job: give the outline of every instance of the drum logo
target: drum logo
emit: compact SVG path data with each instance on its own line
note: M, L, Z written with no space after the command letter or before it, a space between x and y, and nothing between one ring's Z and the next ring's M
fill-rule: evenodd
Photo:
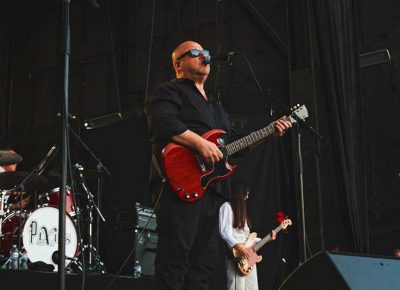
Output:
M51 247L58 246L58 225L56 226L41 225L37 223L34 219L30 224L30 230L29 243L30 245L45 246ZM65 242L68 246L71 242L71 234L66 231L65 238Z

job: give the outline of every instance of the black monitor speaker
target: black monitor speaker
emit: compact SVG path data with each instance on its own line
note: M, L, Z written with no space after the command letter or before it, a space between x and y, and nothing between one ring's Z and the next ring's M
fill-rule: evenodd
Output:
M343 289L360 290L395 289L400 289L400 259L388 257L381 257L347 253L325 252L320 252L309 259L302 265L292 272L279 288L281 290L339 290Z

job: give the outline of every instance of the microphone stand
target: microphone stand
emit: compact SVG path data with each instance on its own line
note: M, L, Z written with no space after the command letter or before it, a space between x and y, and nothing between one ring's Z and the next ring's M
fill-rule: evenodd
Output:
M65 290L65 278L66 274L65 259L66 254L65 249L66 227L66 213L65 209L66 201L66 192L68 171L69 151L68 117L69 115L68 105L69 99L69 82L70 48L71 37L70 26L70 0L63 0L63 17L64 25L63 29L64 51L64 70L62 108L62 112L61 117L62 121L61 128L62 143L61 150L62 148L61 167L61 175L59 205L59 220L58 243L59 258L58 261L58 290Z
M297 139L297 155L299 166L299 172L298 176L299 180L299 184L301 212L302 234L302 246L303 256L302 262L305 262L307 258L306 243L306 230L304 198L303 173L303 169L301 147L301 134L300 130L302 127L312 133L316 138L321 139L324 137L317 131L303 120L299 118L295 113L291 116L297 121L298 130ZM259 89L263 96L280 111L286 115L290 115L293 113L290 108L275 100L271 95L269 89L266 93L259 83L255 75L251 65L249 61L245 55L242 53L238 55L241 55L248 65L256 83L250 82ZM230 63L230 66L240 73L242 73L233 66L233 63Z
M301 261L303 264L307 259L307 242L306 227L305 210L304 193L303 162L301 146L301 136L302 138L301 129L306 128L310 132L317 138L321 139L324 137L312 127L303 120L298 117L297 114L291 114L292 113L291 109L284 105L277 102L269 93L265 94L265 95L269 101L287 115L290 114L296 120L297 138L296 137L297 149L298 170L299 192L300 198L301 232L302 237L301 240L301 249L303 255Z
M100 270L105 273L104 264L100 260L97 250L99 246L99 231L100 217L104 223L105 219L104 216L101 214L100 209L102 194L102 171L106 172L110 177L111 175L110 171L107 168L91 149L88 146L73 129L71 126L67 126L72 134L78 141L81 145L91 155L93 159L97 161L97 170L98 174L97 179L97 206L94 200L92 195L84 182L81 183L82 187L86 191L90 205L88 209L89 209L89 228L91 232L89 234L89 268L94 269L92 266L92 248L94 248L96 257L95 259L96 265L101 265ZM96 247L93 247L92 234L92 222L93 220L92 211L93 205L98 213L96 224L96 242L95 240ZM83 178L80 180L84 181Z
M83 250L88 249L88 259L89 271L92 271L98 269L102 274L106 274L106 272L104 264L101 260L98 254L97 250L93 245L93 209L94 207L99 217L100 217L104 223L105 219L100 210L95 203L93 195L88 188L86 184L83 176L83 172L84 168L79 164L74 165L77 168L80 179L80 183L82 187L86 193L88 204L87 208L89 213L88 224L89 222L88 230L89 234L88 239L88 244L83 247ZM95 257L93 261L93 256Z

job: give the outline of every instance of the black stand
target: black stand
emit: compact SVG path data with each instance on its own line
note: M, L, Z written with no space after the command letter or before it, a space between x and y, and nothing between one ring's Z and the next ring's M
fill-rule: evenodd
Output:
M64 91L62 103L63 104L63 108L61 116L62 122L61 132L62 138L61 178L59 208L59 221L58 244L59 259L58 260L58 274L59 290L65 290L65 277L66 273L65 264L65 247L66 213L65 209L67 180L67 174L69 155L68 144L69 146L68 125L68 119L69 113L68 109L69 91L69 75L70 53L70 0L64 0L63 8L64 24L64 83Z
M297 148L298 170L299 183L300 199L300 206L301 218L302 224L301 222L302 231L301 229L302 235L302 249L303 257L302 262L304 263L307 259L307 249L306 244L307 246L306 228L305 215L304 192L303 169L303 163L301 145L301 127L297 127Z
M87 208L89 214L88 219L88 243L83 246L83 252L88 251L88 271L94 271L99 272L106 275L106 270L104 264L101 260L96 249L93 244L93 208L95 209L99 217L100 217L104 223L105 219L102 214L100 210L95 203L93 194L91 193L86 184L84 178L83 173L84 167L76 163L77 170L80 177L80 183L86 194L87 199L88 203Z
M110 176L112 176L110 172L101 161L72 128L69 125L68 127L70 131L78 141L81 145L91 155L93 159L97 161L97 170L98 174L97 179L97 198L98 204L95 203L93 196L86 185L82 172L84 168L81 165L77 164L77 168L79 173L80 179L80 183L82 187L86 193L88 202L88 207L87 207L89 214L88 220L89 226L88 225L89 231L88 244L83 246L83 251L88 250L88 271L94 271L99 272L105 274L106 270L104 265L100 258L97 251L98 247L99 227L99 223L100 219L105 223L105 219L100 210L100 203L102 191L102 171L106 172ZM96 224L96 242L93 241L93 208L96 210L98 218ZM93 245L96 244L96 247Z
M249 61L245 55L241 52L240 57L241 55L248 65L254 79L256 83L251 83L256 86L269 102L285 115L290 115L297 121L298 127L297 143L298 147L298 152L297 156L299 165L299 181L300 189L299 187L301 205L302 241L303 260L301 261L305 262L307 258L306 245L306 230L305 223L304 200L303 175L302 155L301 150L301 135L300 130L303 126L316 137L322 140L323 136L295 114L293 114L290 108L282 104L274 99L270 94L270 89L266 92L261 86L258 81L255 75L251 65ZM230 61L230 66L240 73L233 65Z

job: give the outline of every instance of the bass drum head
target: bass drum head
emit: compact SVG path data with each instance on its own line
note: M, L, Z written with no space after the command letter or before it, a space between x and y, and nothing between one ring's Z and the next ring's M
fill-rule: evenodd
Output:
M58 208L52 207L43 207L36 210L30 214L25 223L22 235L23 235L23 244L27 252L27 256L31 262L41 261L45 263L54 265L56 271L58 267L56 262L52 258L53 253L58 250L58 230L59 212ZM67 257L75 257L78 245L78 237L75 225L70 216L67 213L66 218L65 252ZM66 260L65 264L67 267L70 261Z

